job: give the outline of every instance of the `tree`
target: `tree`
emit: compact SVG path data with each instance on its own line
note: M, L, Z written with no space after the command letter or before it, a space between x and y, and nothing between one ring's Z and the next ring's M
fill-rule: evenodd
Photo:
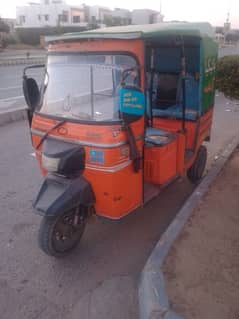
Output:
M239 87L238 83L239 75L239 55L234 55L236 56L225 56L218 61L217 69L216 86L218 90L222 92L228 97L234 99L239 99Z
M7 25L1 17L0 20L0 32L2 32L9 33L10 29L8 25L8 23Z

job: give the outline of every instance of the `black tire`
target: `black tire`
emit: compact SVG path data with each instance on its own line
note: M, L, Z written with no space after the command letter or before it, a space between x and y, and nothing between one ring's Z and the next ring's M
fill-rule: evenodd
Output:
M81 216L76 214L77 210L76 209L69 211L53 217L43 217L40 227L38 236L38 240L40 248L47 254L51 256L58 257L63 257L71 252L79 243L84 231L86 222L85 223L85 219L82 219ZM73 224L76 215L78 216L77 225Z
M198 183L202 177L206 166L207 158L207 148L203 145L201 145L198 151L197 155L193 164L188 170L187 173L187 175L189 179L192 183Z

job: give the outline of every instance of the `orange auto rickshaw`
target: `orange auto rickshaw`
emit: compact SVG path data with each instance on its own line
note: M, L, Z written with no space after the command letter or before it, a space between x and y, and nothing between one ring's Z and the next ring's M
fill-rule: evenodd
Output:
M115 27L68 34L47 38L48 52L46 65L29 66L24 69L23 80L23 89L28 108L28 117L31 130L32 142L44 180L33 206L38 214L43 216L39 233L39 243L44 252L57 257L67 254L78 244L84 231L87 220L92 214L112 220L119 220L157 196L162 188L177 178L186 174L194 184L202 178L207 158L207 152L204 142L209 141L213 115L215 88L214 84L217 58L217 46L214 41L212 27L207 23L162 23L150 25ZM30 69L44 67L44 82L40 85L29 75Z

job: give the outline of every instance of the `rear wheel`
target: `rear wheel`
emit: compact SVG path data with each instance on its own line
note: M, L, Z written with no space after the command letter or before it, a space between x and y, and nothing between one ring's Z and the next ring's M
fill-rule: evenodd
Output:
M46 216L43 218L40 226L38 239L40 248L47 254L53 256L58 257L62 257L66 255L74 249L80 241L84 231L86 222L85 221L85 216L79 213L79 210L75 208L75 209L68 211L56 216L52 217L48 217Z
M195 160L192 166L188 169L187 174L187 175L189 179L192 183L196 183L202 178L204 170L205 170L207 158L207 150L205 146L203 145L201 145L199 149Z

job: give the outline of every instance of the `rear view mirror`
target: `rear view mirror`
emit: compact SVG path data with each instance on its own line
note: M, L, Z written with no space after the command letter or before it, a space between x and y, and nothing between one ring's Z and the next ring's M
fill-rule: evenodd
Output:
M41 68L46 66L44 65L34 65L32 66L26 67L23 72L23 92L25 99L26 102L28 106L28 117L29 123L31 126L32 117L35 110L39 103L40 99L40 91L37 83L36 80L30 77L27 77L26 72L28 69L35 68Z
M125 69L122 73L121 86L124 88L128 88L139 89L139 72L137 68L135 67L127 69Z
M35 79L31 78L27 78L27 76L24 76L23 79L23 91L26 102L29 108L33 111L34 111L36 107L39 102L40 94L39 88Z

